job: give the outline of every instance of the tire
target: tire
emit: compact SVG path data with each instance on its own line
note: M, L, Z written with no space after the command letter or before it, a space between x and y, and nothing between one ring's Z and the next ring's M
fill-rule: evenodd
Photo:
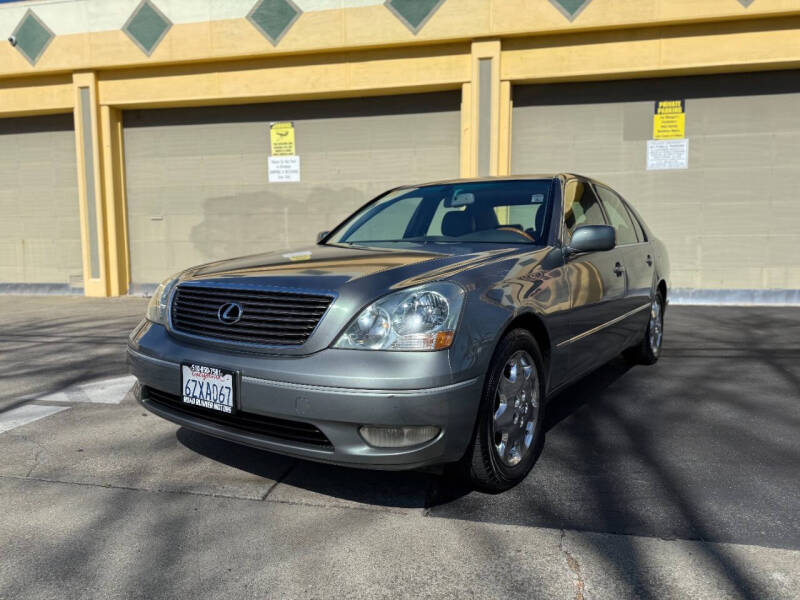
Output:
M643 337L639 343L625 351L624 355L627 360L633 364L650 365L655 364L659 359L661 352L663 340L664 300L661 291L656 291L652 301L648 325Z
M525 478L540 455L544 441L544 373L541 353L534 337L527 330L517 329L507 334L498 345L489 367L480 406L473 440L462 460L461 470L474 488L491 493L502 492L514 486ZM507 393L501 395L500 385Z

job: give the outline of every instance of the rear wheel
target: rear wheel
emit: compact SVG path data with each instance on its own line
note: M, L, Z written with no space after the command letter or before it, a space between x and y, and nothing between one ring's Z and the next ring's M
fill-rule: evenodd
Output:
M481 404L473 443L466 453L462 463L473 486L484 491L497 492L511 488L526 476L540 454L544 439L543 420L543 374L541 354L534 338L527 330L518 329L512 331L501 340L490 365Z
M651 365L657 362L661 352L663 337L664 301L661 291L657 291L651 304L650 317L644 336L638 344L625 351L625 357L631 362L638 364Z

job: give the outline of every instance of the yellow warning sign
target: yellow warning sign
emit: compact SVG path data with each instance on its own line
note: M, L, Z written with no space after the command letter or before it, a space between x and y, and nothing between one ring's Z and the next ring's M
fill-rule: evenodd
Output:
M656 101L653 128L653 140L678 139L682 139L686 137L686 119L685 100L669 100L665 101Z
M295 134L294 127L292 122L277 122L270 125L270 152L271 156L291 156L296 155L295 140Z

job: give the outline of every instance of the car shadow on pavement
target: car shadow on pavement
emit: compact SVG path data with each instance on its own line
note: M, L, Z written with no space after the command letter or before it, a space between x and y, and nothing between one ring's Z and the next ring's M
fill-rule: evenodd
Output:
M429 505L431 495L437 478L434 473L419 471L382 471L343 467L287 457L263 450L246 446L209 436L182 427L176 434L178 441L187 448L212 460L257 476L275 480L277 485L268 494L271 499L319 504L354 504L367 508L410 509L422 509Z
M451 467L421 471L382 471L343 467L297 459L290 459L271 452L234 443L181 427L176 435L179 442L187 448L212 460L257 476L275 480L283 487L294 487L293 496L299 499L310 494L324 502L324 497L374 507L410 509L415 508L432 508L447 504L476 491ZM548 408L545 429L550 430L583 406L600 390L610 386L632 367L620 357L612 361L556 397Z
M553 430L563 421L572 415L625 375L634 366L620 355L556 395L547 404L544 426L546 432Z
M480 493L467 483L452 466L425 470L403 471L383 471L344 467L291 458L206 435L181 427L176 435L179 442L187 448L209 459L263 478L276 480L279 485L295 487L295 496L302 497L303 492L373 507L396 508L432 508L447 504L471 493ZM605 365L577 384L558 395L548 406L545 428L550 430L583 406L600 390L610 386L631 368L621 357Z

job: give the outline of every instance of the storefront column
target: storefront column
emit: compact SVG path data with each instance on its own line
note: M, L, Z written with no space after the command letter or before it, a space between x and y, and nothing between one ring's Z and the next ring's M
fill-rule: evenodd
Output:
M102 162L106 236L108 243L107 251L108 263L108 294L113 297L128 293L130 278L130 258L129 254L127 212L125 189L125 176L122 111L108 106L100 105L100 117L102 148Z
M78 171L77 176L81 225L82 255L85 295L102 297L109 295L105 225L105 210L103 200L103 180L101 168L101 146L100 142L96 84L96 77L94 72L73 73L73 84L75 97L74 120Z
M501 92L500 69L501 42L497 40L472 42L471 125L472 154L469 175L482 177L500 174L500 134Z

